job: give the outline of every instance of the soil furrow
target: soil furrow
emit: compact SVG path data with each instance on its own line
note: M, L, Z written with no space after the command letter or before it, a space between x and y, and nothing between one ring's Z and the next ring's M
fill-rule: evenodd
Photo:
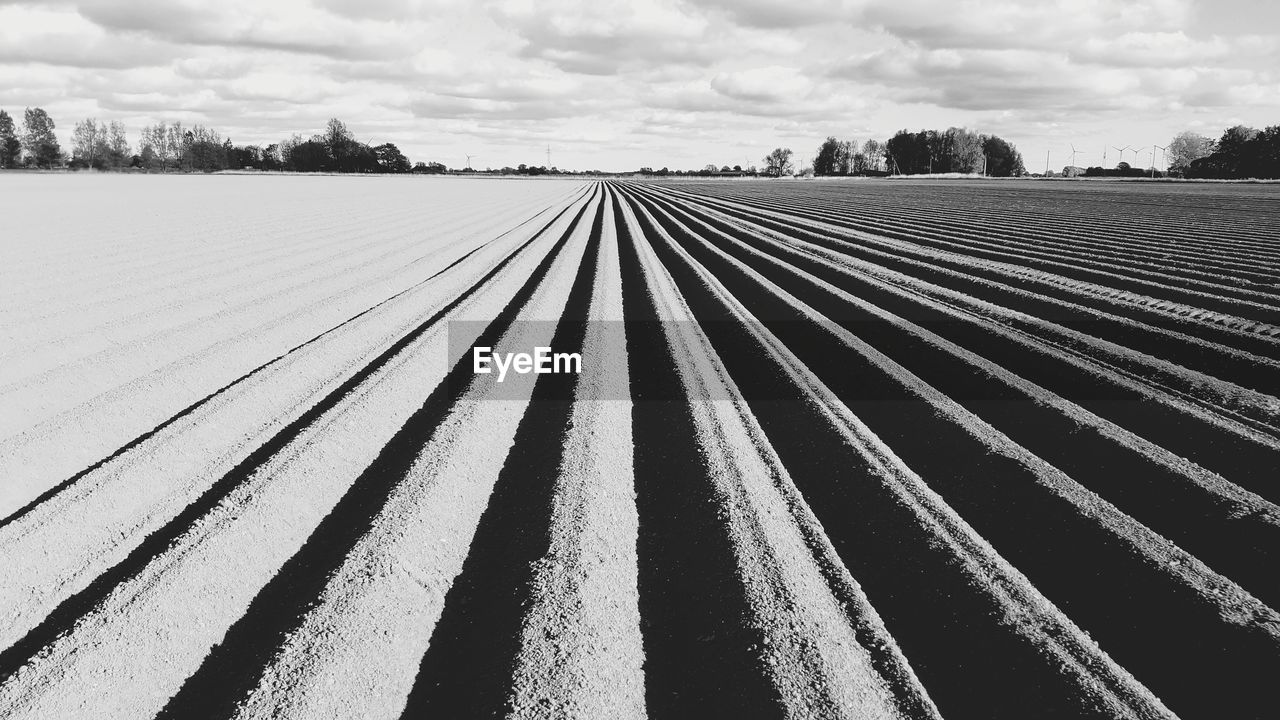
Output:
M227 630L225 636L163 708L160 717L187 717L197 713L212 717L231 717L237 703L249 696L285 639L305 618L306 611L322 593L329 578L342 567L344 559L369 529L395 487L403 481L424 446L469 386L472 377L470 357L465 354L457 360L416 410L409 416L296 551L252 599L243 615ZM560 235L497 314L469 345L496 345L540 289L540 285L562 254L590 203L583 203Z
M884 357L845 332L823 332L817 311L731 263L711 264L708 269L829 386L934 489L1056 604L1101 642L1104 648L1176 711L1206 712L1208 700L1193 685L1210 677L1216 687L1231 687L1240 706L1258 710L1268 703L1259 683L1270 667L1280 671L1280 616L1173 544L1147 530ZM1189 637L1215 647L1194 659L1175 653ZM1165 623L1175 623L1181 634L1172 638ZM709 256L688 245L693 254L706 262ZM1160 621L1152 622L1152 608L1160 608Z
M764 341L769 334L754 319L730 309L727 293L718 297L710 276L676 253L669 255L686 298L742 386L769 388L768 394L750 401L772 444L789 468L838 551L864 586L945 715L1024 718L1033 707L1038 717L1163 717L1168 714L1144 688L1116 666L969 528L862 424L782 346Z
M936 714L915 683L900 656L882 640L862 644L879 620L869 608L828 545L811 543L816 524L738 392L683 305L679 293L646 244L636 249L657 319L687 403L688 419L702 468L685 482L705 484L708 499L720 509L709 532L727 533L738 585L746 603L741 636L720 651L736 652L744 673L762 671L779 699L781 717L887 717L930 716ZM742 642L754 640L744 658ZM642 534L648 518L641 507ZM715 717L725 710L708 708ZM642 613L645 589L642 581Z
M83 590L63 601L34 629L0 653L0 677L8 677L12 685L14 673L43 647L50 644L74 626L81 617L97 608L110 597L117 587L135 577L208 514L216 510L230 494L257 475L259 469L278 456L304 433L316 426L323 416L337 408L360 386L393 363L403 352L448 316L449 312L488 285L514 260L540 238L535 235L468 289L462 292L440 311L425 320L241 462L160 529L153 532L124 559L98 577Z
M1168 452L1013 374L1043 365L1044 358L1005 354L993 364L936 336L928 329L955 330L948 318L933 318L920 304L886 303L885 294L861 286L856 296L814 278L784 262L733 243L706 225L698 231L701 239L737 258L852 332L1022 445L1246 586L1265 600L1280 605L1280 585L1268 570L1280 554L1280 509L1251 493L1245 493ZM1248 473L1246 486L1273 493L1264 468L1280 465L1280 450L1275 446L1236 443L1232 459L1244 459L1232 469ZM1174 446L1186 454L1188 444L1203 443L1209 452L1225 439L1221 433L1205 438L1202 425ZM1145 416L1167 418L1171 425L1179 421L1172 407ZM881 308L898 309L925 325L919 326ZM983 333L972 346L988 350L991 338ZM690 224L698 222L678 210L667 209Z

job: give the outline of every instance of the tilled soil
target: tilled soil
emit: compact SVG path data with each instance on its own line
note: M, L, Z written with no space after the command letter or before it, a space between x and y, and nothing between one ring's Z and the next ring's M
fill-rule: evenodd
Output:
M1280 655L1280 207L1274 186L909 181L668 183L425 179L181 178L200 187L130 234L122 209L96 232L64 217L43 228L38 186L3 243L10 261L0 272L0 558L0 714L15 718L369 717L672 718L1266 718L1275 714ZM475 375L470 347L582 353L578 375ZM258 201L245 215L212 215L195 200ZM103 194L139 192L100 180Z

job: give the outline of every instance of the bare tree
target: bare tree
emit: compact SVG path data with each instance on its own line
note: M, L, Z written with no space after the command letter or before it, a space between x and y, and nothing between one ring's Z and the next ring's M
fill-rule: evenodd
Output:
M185 169L187 143L187 133L180 122L175 122L167 128L166 141L167 149L175 167L180 170Z
M884 167L883 163L886 151L884 143L874 139L869 139L862 145L862 153L866 167L864 171L881 171Z
M153 162L158 166L162 173L166 170L172 155L169 144L169 132L165 123L161 122L153 126L143 128L141 136L140 151L145 166L151 167Z
M321 139L333 161L333 169L342 172L351 171L351 157L354 153L356 144L354 136L345 124L337 118L331 118L326 125L326 129Z
M846 175L854 174L855 170L854 165L854 159L857 153L858 145L856 141L851 140L841 142L837 154L837 164L839 174Z
M101 169L104 165L107 148L107 126L98 123L93 117L77 123L74 128L72 138L72 159L89 167Z
M765 174L774 177L778 177L791 174L794 170L794 166L792 161L793 151L788 148L776 148L764 157L765 170Z
M858 152L853 155L851 166L851 174L863 174L873 169L871 159L863 152Z
M107 161L109 166L119 169L128 165L131 154L131 149L128 141L125 126L121 121L111 121L105 130L107 150Z
M934 172L976 173L983 167L983 142L980 136L964 128L952 127L939 135L941 150L936 159L942 167L934 166Z

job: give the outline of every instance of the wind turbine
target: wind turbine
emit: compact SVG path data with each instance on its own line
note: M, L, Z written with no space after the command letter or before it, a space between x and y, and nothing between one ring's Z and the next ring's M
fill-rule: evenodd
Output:
M1076 157L1078 150L1071 143L1072 153L1071 166L1076 167Z
M1167 150L1167 146L1159 146L1153 144L1152 149L1152 177L1154 178L1155 167L1154 160L1154 154L1156 149L1160 149L1162 157L1162 164L1165 164L1165 151ZM1167 173L1167 167L1166 170Z
M468 154L466 155L467 159L467 169L470 170L471 168L471 160L476 157L478 157L479 156Z
M1135 166L1139 161L1139 154L1141 151L1146 149L1145 145L1144 147L1135 149L1133 150L1135 154Z
M1120 154L1120 160L1117 162L1123 162L1123 156L1124 152L1131 148L1130 146L1126 146L1123 148L1112 146L1112 148L1118 150Z

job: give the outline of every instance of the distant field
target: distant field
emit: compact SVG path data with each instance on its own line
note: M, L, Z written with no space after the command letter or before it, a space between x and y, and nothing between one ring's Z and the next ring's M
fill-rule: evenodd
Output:
M1280 185L917 181L687 181L662 183L396 177L145 177L0 174L0 705L10 717L318 717L1265 718L1274 714L1280 647ZM497 395L492 376L472 375L471 345L512 352L542 345L583 354L581 376L518 375Z

